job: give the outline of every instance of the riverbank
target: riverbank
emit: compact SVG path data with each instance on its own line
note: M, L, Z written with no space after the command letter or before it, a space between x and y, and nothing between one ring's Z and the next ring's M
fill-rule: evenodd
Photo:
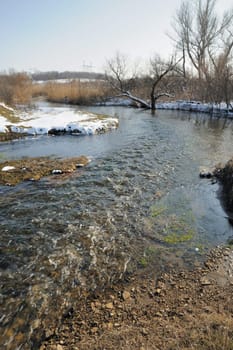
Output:
M63 317L58 327L48 332L48 339L40 346L40 350L50 350L123 349L153 349L157 350L188 349L205 350L209 349L228 350L233 349L233 320L232 316L233 310L232 302L233 282L233 250L229 248L222 248L218 247L210 253L204 265L192 271L172 271L163 274L157 279L151 270L149 274L141 273L129 279L127 283L121 283L104 292L98 291L93 294L82 295L78 307L70 308Z
M211 103L205 103L197 101L191 101L179 100L181 101L161 102L156 104L156 108L158 109L173 110L178 110L192 112L206 113L211 115L230 118L233 118L233 112L232 108L228 108L226 104L224 103L217 104Z
M79 110L75 107L60 105L61 106L53 105L48 106L44 101L37 101L38 103L37 107L31 108L27 107L14 109L0 102L0 141L6 141L20 137L40 135L62 135L66 134L71 135L92 135L104 133L117 128L118 126L118 118L109 116L102 114L98 114Z
M215 173L217 177L220 181L222 185L221 194L221 198L226 211L229 211L231 215L233 221L233 156L224 166L220 166L216 169Z

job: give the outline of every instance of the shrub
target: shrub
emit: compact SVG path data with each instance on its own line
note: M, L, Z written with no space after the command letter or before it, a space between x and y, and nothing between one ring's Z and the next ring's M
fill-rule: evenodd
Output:
M23 73L12 73L10 74L6 74L0 75L0 101L2 101L9 105L20 104L28 103L30 101L31 97L31 80L27 74Z

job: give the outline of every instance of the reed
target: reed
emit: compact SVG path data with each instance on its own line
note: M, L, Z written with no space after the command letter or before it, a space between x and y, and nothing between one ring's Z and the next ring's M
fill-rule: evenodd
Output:
M42 84L33 84L32 97L45 96L48 101L60 103L78 104L82 105L86 105L94 103L101 101L106 97L108 89L104 81L91 81L83 82L79 80L74 80L62 83L56 82L49 82Z
M31 96L31 80L27 74L25 73L13 73L11 74L4 74L0 75L0 101L5 103L9 105L22 104L24 104L30 102Z

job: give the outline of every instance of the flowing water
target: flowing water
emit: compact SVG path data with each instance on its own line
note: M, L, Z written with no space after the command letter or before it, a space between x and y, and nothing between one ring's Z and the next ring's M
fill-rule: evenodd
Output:
M143 271L156 273L171 268L190 268L202 261L207 251L215 245L225 243L233 232L217 196L218 185L199 178L199 166L211 167L232 157L233 135L233 124L232 120L213 118L207 115L172 111L158 111L153 117L150 112L118 107L93 107L88 109L93 112L119 116L119 129L105 134L85 137L69 136L27 138L0 145L0 160L49 155L62 157L86 155L92 160L87 167L65 179L46 178L38 182L24 183L14 188L0 187L0 221L1 243L0 253L1 311L0 317L1 333L1 349L38 349L41 338L51 335L52 329L62 315L78 302L79 295L85 291L104 287L134 272Z

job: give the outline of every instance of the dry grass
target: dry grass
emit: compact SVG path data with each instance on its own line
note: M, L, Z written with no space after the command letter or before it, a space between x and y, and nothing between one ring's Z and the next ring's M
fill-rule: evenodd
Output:
M11 74L0 75L0 101L5 103L9 105L20 104L24 104L30 102L31 98L31 80L26 73L13 73Z
M5 107L0 105L0 115L4 117L10 124L15 123L17 123L21 121L20 117L14 112L16 111L6 108Z
M22 133L21 135L21 133L9 132L4 133L0 132L0 142L12 141L13 140L25 137L26 136Z
M84 156L80 156L80 157L64 159L63 160L46 158L47 157L32 158L28 158L19 160L15 160L7 161L0 163L0 185L9 185L13 186L18 184L24 181L33 180L38 180L45 176L51 175L54 169L58 169L61 171L61 175L71 174L73 172L77 169L77 163L80 167L80 164L84 166L88 163L88 159ZM7 166L15 167L11 170L7 171L2 171L2 169Z
M42 84L34 84L32 90L32 97L45 96L48 100L52 102L65 103L85 105L91 104L102 100L106 97L107 91L106 83L102 81L84 82L73 80L73 81L62 83L53 82L49 82Z

